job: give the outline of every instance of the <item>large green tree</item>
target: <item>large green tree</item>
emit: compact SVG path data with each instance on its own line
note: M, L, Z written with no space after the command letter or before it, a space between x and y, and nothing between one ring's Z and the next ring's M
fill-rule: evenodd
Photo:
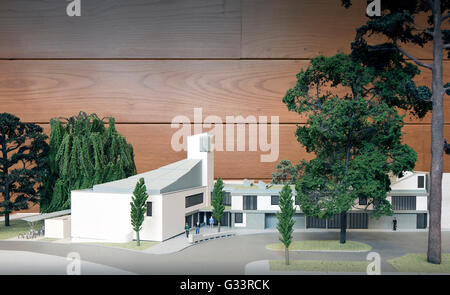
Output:
M289 247L292 241L293 225L294 227L295 221L293 218L296 210L295 207L291 188L289 184L285 184L282 189L279 196L279 203L280 211L276 214L278 221L277 228L281 236L279 239L285 247L285 264L289 266Z
M212 213L213 217L218 221L218 232L220 232L221 220L222 217L225 209L224 202L224 198L225 192L223 189L224 187L223 182L221 178L218 178L214 186L213 190L211 203L213 208Z
M375 215L392 214L390 203L386 199L386 194L390 189L389 173L399 176L405 171L414 169L417 154L408 146L401 143L403 122L402 118L394 109L379 98L378 90L383 95L390 90L381 88L384 84L376 85L381 71L363 65L348 55L340 54L330 57L320 56L312 59L309 67L298 74L296 86L287 92L283 100L289 109L307 117L306 125L298 127L296 133L298 141L310 152L315 153L315 158L310 161L302 161L299 179L296 186L298 202L306 215L321 218L328 218L341 213L341 244L346 242L346 215L360 196L369 199L369 205L373 205ZM396 69L399 76L396 83L405 84L415 75L415 70L406 71L402 66ZM408 99L392 92L397 100Z
M123 136L116 131L114 118L109 118L108 128L105 127L103 121L95 114L87 114L80 111L79 115L66 119L52 119L50 123L51 127L49 160L50 174L45 184L46 194L41 203L41 212L51 212L70 208L70 191L74 190L88 188L94 185L124 178L136 174L133 149Z
M130 202L131 210L130 214L132 227L136 234L137 246L140 246L140 233L145 216L146 208L146 202L148 197L147 190L144 180L144 178L140 178L135 187L132 198L132 202Z
M443 159L444 141L443 133L444 121L443 97L450 89L450 84L443 81L443 53L445 49L450 57L450 30L442 28L450 21L450 0L397 0L395 1L381 1L381 16L373 16L364 25L357 29L357 34L355 40L352 44L352 54L366 64L376 64L383 66L393 61L392 57L399 54L415 62L419 67L432 71L432 92L426 87L419 88L417 94L422 100L421 104L432 108L431 145L430 192L429 203L429 229L427 258L429 262L439 264L441 260L441 226L442 192ZM408 44L421 48L428 43L431 43L433 55L431 62L422 61L406 50L404 45ZM380 35L386 37L387 41L381 44L369 44L368 40L371 35ZM348 8L351 4L351 0L342 0L343 5ZM426 17L427 22L422 24L419 20L421 15Z
M2 113L0 116L0 195L3 197L0 200L0 215L5 215L5 226L10 226L9 219L11 212L29 208L29 203L39 203L42 190L42 182L48 173L47 156L49 148L46 142L47 137L40 126L30 123L22 123L19 118L7 113Z

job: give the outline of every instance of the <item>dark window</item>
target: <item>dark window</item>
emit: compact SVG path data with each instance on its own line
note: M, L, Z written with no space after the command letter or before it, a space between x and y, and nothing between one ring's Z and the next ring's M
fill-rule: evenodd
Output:
M367 205L367 197L365 196L360 196L359 199L359 205Z
M147 216L152 216L152 202L147 202Z
M368 214L366 213L348 213L347 215L348 223L348 227L351 229L367 229L368 227Z
M326 219L322 219L320 218L307 216L306 221L306 227L309 228L326 228L327 222L327 220Z
M226 206L231 206L231 193L229 192L225 192L223 201L223 205Z
M427 213L421 213L417 214L417 229L423 229L427 228Z
M193 195L189 196L188 195L185 199L185 206L186 208L190 207L203 203L203 193Z
M425 186L425 177L423 176L418 176L418 188L424 188Z
M414 196L393 196L392 199L392 208L395 210L416 210L416 197Z
M243 213L235 213L235 223L243 223Z
M243 210L256 210L257 208L257 196L249 195L245 195L247 196L243 196Z
M279 196L277 195L272 195L271 198L271 205L278 205L279 203Z

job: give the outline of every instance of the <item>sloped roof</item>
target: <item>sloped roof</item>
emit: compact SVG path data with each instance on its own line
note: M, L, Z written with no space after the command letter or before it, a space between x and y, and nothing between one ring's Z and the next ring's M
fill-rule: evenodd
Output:
M140 178L144 178L145 184L147 188L147 193L150 195L165 193L175 191L202 186L202 170L201 159L186 159L167 165L151 171L139 174L123 179L93 186L93 192L112 193L133 193L136 184Z

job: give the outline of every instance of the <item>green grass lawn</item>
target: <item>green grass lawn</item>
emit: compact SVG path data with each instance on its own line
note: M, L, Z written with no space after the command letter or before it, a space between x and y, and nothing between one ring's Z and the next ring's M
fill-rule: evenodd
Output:
M307 260L291 260L289 265L286 265L284 260L269 260L270 271L296 271L319 272L364 272L365 274L369 262L363 261L329 261Z
M442 260L440 265L432 264L427 262L426 258L426 254L416 254L410 253L403 256L394 259L388 260L391 265L400 272L421 273L446 273L450 274L450 254L442 254Z
M353 241L348 241L347 240L345 244L341 244L338 240L311 240L307 241L295 241L290 245L289 250L300 250L323 251L371 251L371 246L367 244L362 243ZM270 250L284 250L284 244L280 243L266 245L266 248Z
M121 243L100 243L94 242L96 243L90 243L92 244L104 246L121 248L125 249L136 250L144 250L159 243L160 242L146 241L141 241L139 247L137 246L136 241L131 241L133 242Z
M0 222L0 240L3 240L15 237L17 238L18 234L21 233L26 233L28 232L30 228L27 222L22 220L18 220L16 219L10 221L10 226L5 228L4 221ZM43 226L44 222L43 221L41 222L37 222L35 226L36 229L39 229Z

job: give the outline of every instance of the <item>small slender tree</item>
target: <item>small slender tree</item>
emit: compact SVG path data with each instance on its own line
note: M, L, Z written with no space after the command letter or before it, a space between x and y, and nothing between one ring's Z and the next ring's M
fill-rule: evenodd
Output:
M220 232L220 225L221 225L220 221L223 215L225 207L223 203L224 201L224 197L225 193L223 189L224 186L221 177L220 179L219 177L214 186L212 200L213 211L212 214L214 218L218 221L218 232Z
M12 211L27 209L30 202L34 204L39 203L42 190L41 182L46 176L48 171L47 160L47 156L49 148L46 142L47 137L40 126L30 123L22 123L19 118L7 113L2 113L0 116L0 194L3 198L0 202L0 215L5 215L5 226L9 226L9 216Z
M140 178L135 187L132 198L132 202L130 202L131 208L131 224L133 229L136 233L137 246L140 246L140 232L143 223L146 210L146 202L148 197L147 190L144 182L144 178Z
M282 160L277 164L276 168L276 172L272 173L272 183L275 184L284 184L288 183L291 184L295 184L297 180L298 172L298 167L296 167L288 160Z
M292 196L292 190L289 184L285 184L280 193L279 199L279 203L280 211L276 214L278 221L277 228L281 236L279 239L285 247L285 261L286 265L289 265L289 247L292 241L293 225L294 227L295 221L293 218L296 210Z

